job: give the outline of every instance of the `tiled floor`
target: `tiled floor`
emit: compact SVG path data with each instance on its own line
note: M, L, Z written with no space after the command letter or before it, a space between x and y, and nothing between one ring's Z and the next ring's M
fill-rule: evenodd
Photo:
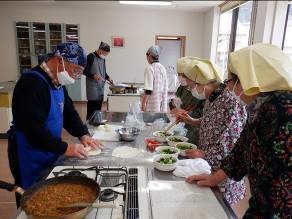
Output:
M15 218L16 212L16 207L15 203L14 194L0 189L0 219L10 219ZM0 179L5 181L12 182L13 182L13 179L10 172L9 167L7 156L7 140L0 139ZM248 206L248 202L247 201L250 196L249 191L248 189L248 193L245 199L241 200L234 208L234 209L239 217L240 218L241 218ZM79 103L75 104L78 111L83 121L85 120L86 112L86 105L82 103ZM65 140L69 140L73 138L65 131L64 132L64 136L63 136Z

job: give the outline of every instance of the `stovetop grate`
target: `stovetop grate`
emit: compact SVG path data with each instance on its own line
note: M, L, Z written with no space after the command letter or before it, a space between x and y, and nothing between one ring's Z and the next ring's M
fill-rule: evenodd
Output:
M127 207L127 219L135 219L139 218L139 212L138 193L138 169L136 168L129 168L128 185Z

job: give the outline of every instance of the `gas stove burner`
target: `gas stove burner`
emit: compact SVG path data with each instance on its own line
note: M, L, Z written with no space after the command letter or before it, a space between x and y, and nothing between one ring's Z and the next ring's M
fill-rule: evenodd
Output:
M107 202L114 201L118 196L117 192L116 194L112 189L104 189L100 194L100 201Z
M87 177L87 175L83 173L81 173L81 172L77 170L72 170L74 171L71 171L65 174L65 175L70 176L80 176Z

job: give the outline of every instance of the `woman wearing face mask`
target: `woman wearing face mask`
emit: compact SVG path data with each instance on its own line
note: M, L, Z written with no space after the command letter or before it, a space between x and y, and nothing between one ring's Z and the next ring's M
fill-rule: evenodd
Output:
M291 218L291 211L292 203L291 199L292 177L291 167L292 135L292 79L291 75L292 69L292 63L288 56L275 46L268 44L255 44L255 45L242 49L230 54L229 65L230 73L230 78L238 78L228 85L230 90L234 90L235 95L248 106L248 116L247 123L240 137L230 155L222 161L220 169L212 175L208 175L192 176L187 179L188 182L197 182L198 185L207 186L214 186L225 180L229 177L237 181L242 179L246 174L249 178L251 191L251 198L249 201L249 208L246 212L244 218ZM233 83L238 79L237 84Z
M86 75L86 84L87 106L87 112L86 119L89 120L96 110L101 110L104 97L104 86L107 80L111 84L113 84L113 81L107 73L106 68L105 58L110 52L110 47L106 42L101 42L98 49L94 52L89 54L87 57L87 62L86 66L84 70L84 75Z
M22 74L15 87L13 95L12 107L13 119L13 125L8 133L9 138L8 145L8 153L10 168L15 180L15 184L26 189L42 179L48 172L54 163L64 155L85 158L87 154L84 146L89 146L95 148L99 148L103 145L97 140L93 140L89 135L87 128L81 120L64 86L74 83L74 80L81 76L84 67L86 63L86 55L84 49L77 44L71 43L65 43L57 46L57 50L53 53L47 55L44 61L26 73ZM80 139L80 143L68 143L62 140L62 129L65 128L72 135ZM19 204L19 198L16 203Z
M187 63L191 58L192 57L184 57L179 59L178 58L177 65L178 77L180 84L176 92L176 97L177 99L170 102L169 106L172 114L176 115L181 114L186 112L186 110L185 109L192 105L196 105L194 109L188 113L191 117L195 118L199 118L202 116L205 100L199 100L193 96L187 86L187 82L183 75L184 75L184 69ZM195 144L199 144L199 129L198 127L194 127L186 123L184 127L188 130L186 136L189 140L189 142ZM176 100L181 103L179 105L175 104Z
M206 99L202 117L200 118L192 118L187 115L178 115L179 118L193 126L200 126L200 141L197 150L190 150L186 152L186 155L191 158L203 158L207 160L211 166L213 171L215 171L219 169L222 160L229 154L240 135L246 120L246 111L244 106L237 101L222 82L222 75L210 61L197 58L193 58L185 68L184 74L191 91L192 95L198 99ZM244 180L237 182L231 180L227 180L218 186L229 204L233 205L245 197L245 187Z

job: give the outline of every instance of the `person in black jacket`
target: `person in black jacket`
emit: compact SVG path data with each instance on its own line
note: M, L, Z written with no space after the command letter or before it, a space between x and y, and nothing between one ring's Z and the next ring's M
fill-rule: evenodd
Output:
M105 58L110 52L110 47L107 43L101 42L99 48L95 52L91 53L87 56L87 63L86 67L84 71L84 75L86 75L86 87L87 101L88 99L87 106L87 113L86 120L90 119L96 110L100 111L101 110L104 97L104 86L106 81L110 81L108 82L113 85L113 81L107 73L106 69Z
M64 85L73 84L75 79L81 76L86 62L86 54L82 47L74 43L65 43L57 46L57 50L54 53L48 54L43 62L22 75L15 86L12 103L13 125L9 131L8 152L10 168L15 180L16 185L20 186L26 189L42 179L54 164L62 155L82 158L86 158L87 154L84 146L89 146L93 148L100 148L103 146L100 141L92 139L89 135L87 127L83 123L74 107L71 99ZM80 138L80 143L68 143L62 140L62 129L65 128L72 136Z

